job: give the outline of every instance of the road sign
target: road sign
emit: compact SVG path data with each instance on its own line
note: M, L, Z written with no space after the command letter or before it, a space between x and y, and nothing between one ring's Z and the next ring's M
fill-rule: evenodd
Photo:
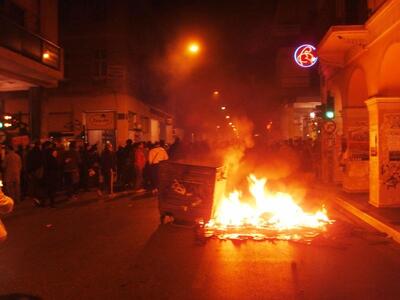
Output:
M324 122L323 128L326 133L334 133L336 129L336 123L333 121L332 120Z

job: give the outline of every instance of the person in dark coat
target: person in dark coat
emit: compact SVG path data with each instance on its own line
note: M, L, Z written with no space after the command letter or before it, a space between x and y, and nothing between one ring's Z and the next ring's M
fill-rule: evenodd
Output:
M111 193L111 185L113 184L112 180L111 173L115 171L115 156L112 150L111 149L111 144L107 143L106 143L105 147L101 155L100 164L103 177L103 192L107 193Z
M178 160L183 158L182 147L181 142L179 137L176 137L174 142L170 147L168 150L168 155L171 160Z
M124 181L125 163L125 153L124 148L125 147L119 146L117 152L116 151L117 169L117 182L120 187L121 187L124 185Z
M99 188L99 176L100 168L99 170L100 161L100 157L98 151L97 144L93 145L89 148L88 156L89 176L89 186L92 187Z
M87 143L86 142L80 150L80 156L81 160L80 161L80 186L84 191L88 191L89 190L89 186L88 182L89 178L89 144Z
M67 191L68 197L76 198L77 196L79 185L79 170L80 158L79 153L76 148L76 142L71 141L68 150L63 153L62 161L63 163L64 180Z
M124 181L125 187L129 189L134 187L134 179L135 175L134 160L134 148L133 143L131 139L126 140L126 145L124 149L125 151L125 170Z
M28 151L26 159L26 169L28 176L28 195L37 203L35 204L41 205L40 198L40 188L41 182L43 175L43 155L40 146L41 146L39 141L34 143L34 147Z
M49 201L50 207L54 207L55 196L59 183L60 166L58 158L58 152L55 148L50 148L45 151L44 156L44 165L43 184L46 194L47 198ZM46 205L46 199L44 199L41 205Z

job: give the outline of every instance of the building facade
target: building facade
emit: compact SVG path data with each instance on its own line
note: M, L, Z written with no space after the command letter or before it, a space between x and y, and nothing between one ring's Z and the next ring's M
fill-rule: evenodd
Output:
M136 28L132 13L136 8L134 4L129 1L117 1L100 0L96 1L63 1L60 11L61 25L60 36L65 52L65 80L58 89L50 91L46 106L47 126L42 131L48 135L69 135L78 136L82 134L90 144L96 144L100 145L107 141L115 145L124 145L127 138L136 141L157 141L161 139L171 143L173 136L173 119L171 115L137 99L136 87L140 78L136 71L140 54L137 49Z
M332 26L319 43L319 54L323 79L322 93L331 92L335 99L335 110L342 118L337 121L342 123L343 132L338 132L342 146L333 153L334 157L341 157L343 167L343 188L349 192L370 191L370 203L376 206L400 206L400 148L399 143L400 125L400 37L399 33L400 25L400 1L396 0L386 1L366 1L369 17L363 24L347 26Z
M7 95L4 102L5 111L9 113L19 113L33 125L29 128L33 138L83 139L92 144L98 144L100 149L105 142L110 142L114 145L124 145L127 139L138 141L157 141L161 139L172 143L173 135L173 119L171 115L160 109L138 100L137 96L137 87L140 83L141 79L137 72L137 67L140 63L140 53L137 46L137 31L139 30L134 22L134 8L140 2L99 0L75 1L66 0L59 2L59 9L55 5L52 13L60 17L60 30L54 30L57 26L52 28L64 50L64 62L61 71L65 70L63 79L58 85L56 80L53 84L42 84L40 90L35 89L25 92L16 86L16 91ZM40 12L44 22L49 22L50 13ZM35 97L40 97L40 103L34 108L30 104ZM52 0L32 1L44 5Z
M41 134L41 116L42 102L45 88L55 88L63 77L63 49L58 46L58 2L54 0L5 0L0 2L0 107L1 113L9 113L18 114L21 121L25 123L34 138L39 138Z

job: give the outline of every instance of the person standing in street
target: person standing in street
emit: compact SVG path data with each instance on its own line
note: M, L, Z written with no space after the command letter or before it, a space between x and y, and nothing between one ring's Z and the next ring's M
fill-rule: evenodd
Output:
M58 151L52 147L45 150L44 156L44 166L43 183L46 193L46 195L50 203L50 207L54 207L55 197L56 192L59 185L59 181L60 167L58 157ZM42 204L45 205L45 199Z
M115 157L113 151L110 149L112 148L111 144L107 143L106 143L105 147L101 155L100 164L103 177L103 192L109 194L111 194L112 190L111 185L112 187L113 182L111 174L115 171Z
M80 161L79 154L76 148L76 142L71 140L68 150L63 153L62 161L63 163L64 180L67 192L67 195L69 198L76 199L77 197L79 181L79 167Z
M89 191L89 187L88 183L89 179L89 144L85 142L83 146L80 150L80 170L80 186L85 192Z
M125 163L125 156L124 147L120 145L119 147L118 145L118 149L116 152L116 156L117 176L117 184L120 189L122 189L124 185L124 181Z
M14 150L10 145L6 150L6 154L3 163L3 177L5 188L6 195L10 196L15 202L20 202L20 178L22 167L22 162L20 157Z
M143 184L143 171L146 164L146 159L144 151L144 145L141 141L141 143L139 143L135 151L135 190L138 192L144 192L145 190Z
M135 174L134 161L134 150L133 143L131 139L128 139L126 142L125 149L124 147L125 153L125 173L124 177L125 177L124 183L126 188L129 189L134 187L134 178Z
M40 190L41 182L43 175L43 157L42 152L40 146L41 146L39 141L35 142L35 143L33 148L28 151L26 159L26 168L28 176L28 194L34 201L37 205L41 206L40 197Z
M154 146L149 152L149 164L150 168L151 184L151 188L153 193L154 193L158 192L159 184L159 164L161 161L168 160L168 155L165 149L161 146L159 142L156 142Z
M11 212L13 208L14 204L14 200L9 197L3 194L2 190L1 192L1 187L2 185L0 180L0 214L6 214ZM7 235L7 232L3 224L0 219L0 242L2 242L6 239Z

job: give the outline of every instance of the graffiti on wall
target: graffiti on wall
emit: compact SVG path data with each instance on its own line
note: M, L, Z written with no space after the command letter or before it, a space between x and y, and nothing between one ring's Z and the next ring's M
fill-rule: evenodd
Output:
M348 140L349 160L369 160L369 130L367 121L358 121L353 126L349 126L348 131Z
M384 186L388 189L396 189L400 184L400 114L396 113L385 113L383 116L383 122L381 128L380 128L382 140L382 149L381 153L383 162L380 168L381 179Z
M400 163L389 163L391 162L382 164L381 169L381 174L382 182L386 187L388 190L391 189L396 189L397 187L400 183Z

